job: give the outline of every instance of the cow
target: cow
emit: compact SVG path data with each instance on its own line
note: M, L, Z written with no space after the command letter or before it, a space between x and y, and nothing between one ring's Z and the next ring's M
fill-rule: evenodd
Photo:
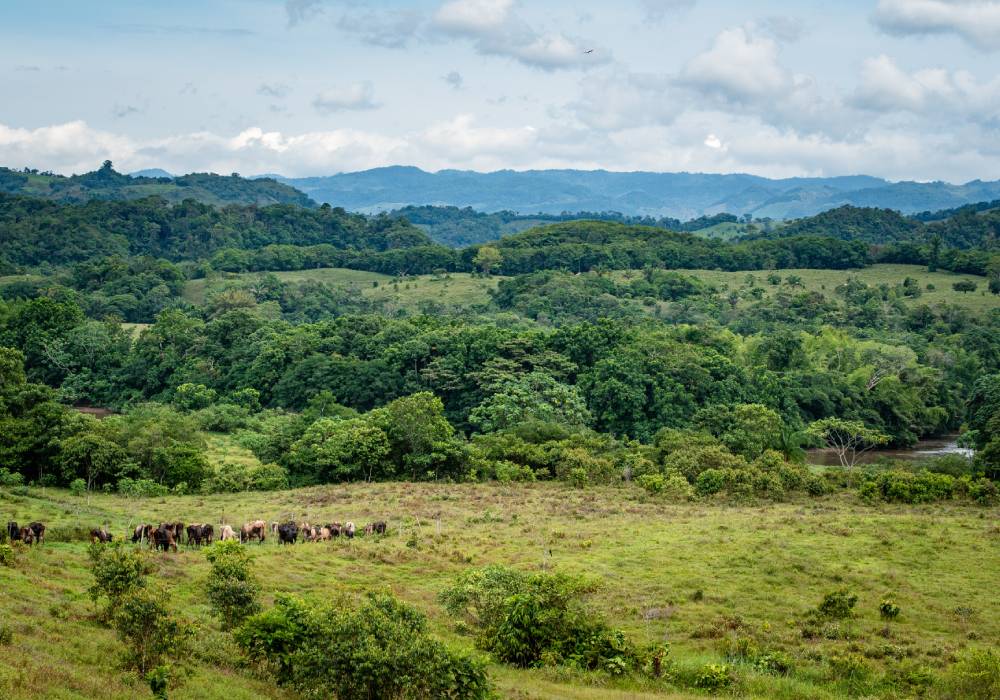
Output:
M278 537L278 530L280 523L276 522L270 522L270 529L272 537Z
M226 524L221 527L220 534L220 538L222 541L237 540L237 535L231 526Z
M170 532L176 542L181 541L185 530L183 522L167 522L165 523L160 523L158 527L165 529Z
M113 541L113 535L107 532L104 527L92 529L90 532L91 541L94 542L109 543Z
M302 522L298 524L298 530L302 537L304 541L308 541L312 539L313 527L307 522Z
M134 529L131 541L134 543L139 543L144 539L151 544L151 536L150 538L151 531L155 528L150 524L140 524Z
M33 531L29 526L20 528L19 539L26 545L31 546L35 541L35 536Z
M331 529L327 526L322 526L324 527L319 528L317 538L320 541L329 541L332 537Z
M297 536L298 536L299 528L294 522L288 522L280 525L279 524L278 531L279 544L295 544Z
M190 524L186 529L188 538L187 545L195 544L197 546L201 546L201 543L210 544L215 531L211 524Z
M342 534L346 537L350 539L355 536L356 529L354 523L349 521L344 524L342 531Z
M240 535L240 543L249 542L251 538L256 538L259 544L263 544L265 540L265 536L267 525L264 520L255 520L247 523L241 528Z
M364 531L365 535L379 534L380 535L385 534L387 527L385 521L376 521L365 526Z
M7 535L9 540L13 542L20 540L21 536L21 530L16 521L8 521L7 526Z
M326 525L328 526L325 526L329 529L332 537L339 537L341 533L342 527L341 523L337 522Z
M33 534L35 541L40 544L44 543L44 539L46 528L46 526L40 522L36 521L29 524L29 527Z
M173 528L162 525L151 532L151 537L152 543L155 549L161 549L165 552L171 549L177 553L177 545L173 533Z

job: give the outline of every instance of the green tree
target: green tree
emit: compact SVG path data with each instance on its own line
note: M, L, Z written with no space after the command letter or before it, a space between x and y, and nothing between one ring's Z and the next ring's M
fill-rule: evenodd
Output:
M952 288L956 291L964 293L975 292L978 286L976 282L969 280L961 280L952 284Z
M502 262L502 255L499 249L493 246L481 246L473 259L473 263L482 270L485 275L489 276L493 268L497 267Z
M389 440L383 429L364 418L349 419L321 418L313 423L292 446L288 461L293 467L295 475L316 483L364 479L368 481L392 475L392 464L389 460L390 448Z
M444 415L444 407L441 399L428 392L421 392L391 402L384 407L371 411L368 416L372 423L384 431L389 440L391 461L396 465L397 473L415 479L440 478L445 477L456 478L463 474L465 456L462 444L456 437L454 429Z
M535 371L514 380L502 382L496 391L470 413L469 421L483 432L502 430L529 421L540 421L580 428L589 422L590 416L583 399L576 387L559 382L546 372Z
M60 441L59 460L65 482L78 477L84 479L88 493L101 483L109 481L123 471L130 459L124 448L107 435L108 431L102 429L95 419L88 417L84 430Z
M807 434L817 439L834 451L842 467L854 468L861 454L878 446L888 444L889 436L875 429L869 427L861 421L848 420L832 417L819 420L809 424L806 429Z
M739 404L735 405L712 405L699 410L693 417L693 424L713 435L732 452L752 461L769 449L777 449L781 447L782 419L776 411L760 404Z

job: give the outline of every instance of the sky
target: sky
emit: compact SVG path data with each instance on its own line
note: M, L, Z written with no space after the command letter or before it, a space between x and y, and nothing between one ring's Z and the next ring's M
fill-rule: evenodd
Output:
M201 172L311 176L393 165L478 170L559 168L750 173L771 177L867 174L898 180L1000 179L1000 0L742 0L436 0L364 2L335 0L6 0L0 3L0 165L73 173L92 170L109 158L121 172L160 167L172 173Z

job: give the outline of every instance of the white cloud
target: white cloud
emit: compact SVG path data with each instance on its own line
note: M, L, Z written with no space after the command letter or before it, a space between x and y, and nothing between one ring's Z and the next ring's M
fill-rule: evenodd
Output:
M639 126L670 123L683 106L669 76L632 73L622 66L616 66L610 69L589 74L581 80L579 97L568 105L568 109L578 121L589 127L602 130L617 130Z
M873 19L876 25L885 32L896 35L955 34L979 49L991 51L1000 49L1000 2L989 0L879 0Z
M292 27L302 22L309 20L322 12L322 0L286 0L285 7L287 17L288 27Z
M374 88L371 82L366 81L345 86L326 90L317 95L312 103L315 109L322 113L331 113L339 111L358 110L369 110L379 107L374 98Z
M792 75L778 64L778 46L772 38L753 35L744 28L738 27L720 32L709 49L690 60L681 73L682 81L695 89L730 101L741 102L772 98L786 94L795 86Z
M378 11L369 10L362 12L347 13L341 16L336 24L342 30L356 35L366 44L388 48L404 48L416 36L424 18L420 11L412 10Z
M585 68L611 61L610 53L589 42L558 32L545 32L532 27L515 12L514 0L451 0L441 5L432 17L431 29L436 35L470 40L480 54L508 57L527 66L547 71L562 69Z
M286 84L278 82L279 83L262 83L257 89L257 94L265 97L276 98L280 99L285 97L291 92L291 88Z
M444 81L455 90L461 90L464 84L464 77L457 71L451 71L442 77Z
M669 15L686 11L694 7L696 0L641 0L640 5L646 20L652 22L661 22Z
M714 134L708 134L704 141L704 145L709 148L717 150L722 149L724 146L721 140Z
M860 84L851 99L852 104L862 109L878 112L907 112L931 118L940 115L952 118L959 116L965 119L989 124L1000 119L1000 77L982 84L966 71L952 72L942 68L924 69L909 73L903 70L887 55L866 59L863 65Z

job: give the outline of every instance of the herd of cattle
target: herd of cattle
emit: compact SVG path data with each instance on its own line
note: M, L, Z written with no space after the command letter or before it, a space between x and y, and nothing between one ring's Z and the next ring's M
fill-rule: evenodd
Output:
M320 526L303 523L287 522L283 523L256 520L245 523L237 532L231 525L224 524L220 527L219 540L238 540L242 544L254 540L260 544L264 543L268 532L278 539L279 544L294 544L299 540L313 542L326 541L343 536L351 540L357 532L355 524L349 521L343 524L336 522ZM196 546L211 544L215 535L215 528L210 524L185 524L181 522L174 523L146 524L136 526L130 540L137 544L145 541L152 549L177 551L177 545L186 533L187 545ZM7 525L8 539L30 545L44 542L45 525L35 521L24 527L19 527L16 522L10 521ZM90 530L91 541L105 543L113 541L114 536L103 527ZM361 532L366 535L385 534L387 527L385 521L376 521L365 526Z

